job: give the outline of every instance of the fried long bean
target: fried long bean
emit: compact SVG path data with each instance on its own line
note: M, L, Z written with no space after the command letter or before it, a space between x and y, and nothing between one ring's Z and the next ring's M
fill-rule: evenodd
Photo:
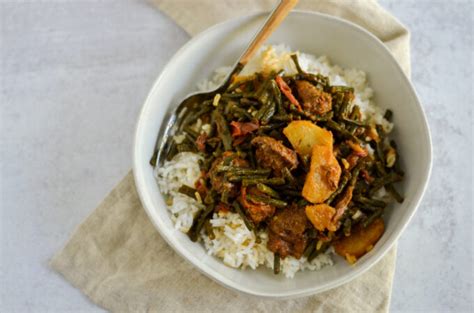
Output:
M240 215L249 231L253 231L254 230L254 226L253 222L251 222L243 211L238 201L234 201L232 204L232 205L237 213Z
M275 178L254 178L250 179L248 178L242 179L242 186L246 186L255 185L259 183L263 183L263 184L279 186L285 184L285 180L283 178L277 177Z
M264 203L275 206L275 207L280 208L284 208L288 206L287 202L280 200L262 196L250 194L248 195L247 196L247 200L249 200L255 203Z
M270 174L271 170L269 169L250 169L238 167L228 166L220 166L216 168L218 173L224 172L235 175L266 175Z
M365 221L362 222L363 227L366 227L370 225L374 220L382 215L384 209L380 208L377 210L369 216L368 217Z
M261 178L266 179L266 176L268 175L232 175L227 177L228 181L234 183L241 182L244 180L260 179Z
M346 138L351 139L359 143L361 142L361 140L352 134L352 133L345 129L340 125L333 120L332 121L331 119L326 122L326 126L334 131L340 135Z
M218 133L221 139L225 149L227 151L232 149L232 140L227 122L220 112L218 110L214 110L213 113L213 117L216 123Z
M257 189L266 194L270 196L271 197L279 199L280 197L279 193L270 187L262 183L258 183L257 185Z
M387 204L383 201L382 200L370 199L366 197L358 195L354 197L354 201L355 201L361 204L373 206L371 207L382 207L382 208L386 207Z
M190 187L186 185L182 185L178 190L180 193L188 196L194 199L196 199L196 189Z
M206 221L207 218L214 209L214 204L212 204L207 206L204 210L202 210L198 213L194 219L193 224L189 231L188 230L188 235L193 242L196 242L199 236L199 234Z
M339 185L335 192L332 193L330 197L326 200L326 204L331 204L331 203L343 190L349 181L351 177L351 173L350 172L346 172L342 177L339 183Z
M404 199L395 188L392 184L388 184L386 187L387 192L389 192L389 193L398 203L402 203L404 200Z
M276 274L276 275L280 273L280 258L279 254L275 253L274 256L274 266L273 264L274 270L274 274Z

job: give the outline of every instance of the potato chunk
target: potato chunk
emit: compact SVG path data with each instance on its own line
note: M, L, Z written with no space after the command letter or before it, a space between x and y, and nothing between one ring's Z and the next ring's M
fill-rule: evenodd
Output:
M347 261L352 264L358 259L371 250L384 233L384 222L382 218L378 218L365 228L359 223L352 231L350 236L341 238L333 244L336 253L346 258Z
M333 223L332 219L336 212L335 208L332 207L326 204L319 204L317 205L309 205L305 207L306 216L317 230L322 231L327 229L330 231L337 231L337 226Z
M337 188L341 173L341 168L336 158L333 153L332 145L313 145L310 168L305 181L302 192L303 197L310 202L318 204L324 202Z
M298 121L292 121L283 131L284 134L288 139L297 153L303 156L311 154L313 146L316 145L332 146L333 142L333 138L331 132L316 125L309 121L303 120Z

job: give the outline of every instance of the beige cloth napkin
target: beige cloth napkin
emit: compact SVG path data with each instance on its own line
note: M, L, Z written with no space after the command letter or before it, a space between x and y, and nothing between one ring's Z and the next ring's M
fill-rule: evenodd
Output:
M392 249L385 257L366 273L338 288L313 296L298 299L279 301L265 300L228 290L202 275L173 251L159 235L149 220L140 202L134 185L133 176L130 172L79 227L65 247L54 256L51 262L52 267L97 304L108 310L115 312L287 312L386 312L389 306L396 256L396 248ZM367 29L384 41L408 75L410 70L409 47L409 33L398 21L373 1L331 1L325 0L309 1L301 0L298 9L312 10L339 16L356 23ZM170 16L190 34L196 34L211 25L229 18L264 10L268 11L275 5L275 1L267 0L220 0L152 0L160 9Z

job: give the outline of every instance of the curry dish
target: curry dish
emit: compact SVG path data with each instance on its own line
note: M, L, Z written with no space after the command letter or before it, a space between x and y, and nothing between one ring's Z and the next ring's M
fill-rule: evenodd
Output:
M172 140L166 147L167 159L171 160L177 153L189 151L203 156L199 163L201 174L193 188L183 184L179 191L204 205L196 214L188 233L190 240L197 241L201 232L212 239L214 235L209 220L214 212L233 212L239 214L250 231L268 233L267 248L274 253L274 272L280 272L280 261L290 256L298 259L304 256L309 262L332 246L335 252L352 264L373 248L384 232L383 212L391 200L404 201L393 184L402 180L404 175L398 166L397 147L394 141L389 139L382 125L364 120L359 107L353 103L355 91L351 87L331 85L327 77L302 71L296 55L291 55L298 73L287 76L283 71L260 72L245 76L234 76L227 90L189 108L179 125L181 140ZM199 119L208 127L207 131L198 131L191 125ZM383 198L376 196L382 187L392 196ZM384 118L390 121L392 113L387 109ZM151 163L155 166L156 160L152 158Z

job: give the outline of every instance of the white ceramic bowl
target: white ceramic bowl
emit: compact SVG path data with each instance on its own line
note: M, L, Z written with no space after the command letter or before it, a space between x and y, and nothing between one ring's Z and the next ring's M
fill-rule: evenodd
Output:
M169 62L156 81L143 106L137 125L133 155L135 180L140 198L151 220L161 235L176 252L207 276L227 287L250 294L270 298L288 298L313 294L336 287L349 281L366 271L380 259L396 241L415 212L421 200L430 175L431 163L431 141L425 116L414 89L387 48L375 37L363 29L349 22L322 14L297 11L291 13L269 40L268 43L286 43L294 50L319 55L328 55L333 63L346 67L362 69L368 73L369 82L375 93L375 100L379 106L391 109L394 113L395 129L393 135L399 147L402 165L406 173L403 185L398 187L405 197L405 201L388 209L385 215L386 231L373 250L361 258L353 267L339 257L335 258L335 265L318 271L297 273L294 279L287 279L282 275L275 276L270 269L241 270L228 267L215 257L207 255L202 245L191 242L186 235L174 229L161 194L154 179L153 170L149 163L155 145L156 137L166 112L177 105L188 94L196 90L196 82L209 77L215 68L225 65L232 65L265 20L267 14L258 14L236 19L214 26L195 37L182 47Z

